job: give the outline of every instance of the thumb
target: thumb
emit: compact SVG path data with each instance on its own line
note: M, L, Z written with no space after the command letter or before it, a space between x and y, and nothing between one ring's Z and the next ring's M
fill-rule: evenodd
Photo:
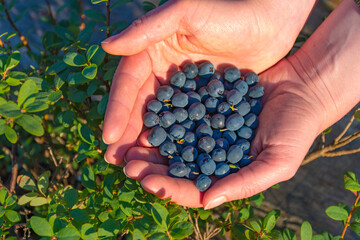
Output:
M174 34L179 29L181 21L186 11L182 6L181 1L169 1L136 20L126 29L119 34L110 37L102 42L102 48L110 54L117 55L132 55L142 51L151 45L156 43Z

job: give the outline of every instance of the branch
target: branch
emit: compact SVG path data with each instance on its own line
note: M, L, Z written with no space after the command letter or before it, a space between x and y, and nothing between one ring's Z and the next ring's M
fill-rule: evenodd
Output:
M112 0L108 0L107 4L106 2L107 12L107 24L106 22L107 27L106 34L107 34L107 38L111 37L110 36L110 28L109 30L110 24L110 17L111 13L110 2Z
M9 22L13 28L17 33L18 34L21 41L26 48L30 51L32 51L32 50L29 45L27 40L26 39L21 33L19 29L17 27L13 21L7 8L4 2L4 0L0 0L1 4L5 7L4 12L5 10L6 17Z
M83 12L83 5L82 0L77 1L79 2L80 13L81 23L79 28L81 32L85 27L85 23L84 20L85 18L85 14Z
M18 172L18 168L16 156L16 152L17 144L15 143L16 144L12 144L11 158L12 164L12 172L10 184L10 193L15 194L16 180L17 180Z
M341 239L344 239L344 236L346 232L347 228L349 225L349 223L351 219L351 217L354 212L356 208L356 206L360 198L360 196L359 192L357 192L357 196L354 203L348 216L341 235Z
M356 148L358 149L344 150L345 151L329 152L323 153L323 156L328 157L333 157L347 155L356 153L360 152L360 148Z
M351 125L353 122L355 118L354 119L354 114L351 119L349 121L344 129L339 135L339 136L334 139L334 143L338 143L340 140L348 130Z
M47 5L49 14L52 21L53 25L56 25L56 20L52 12L50 2L49 4L49 0L46 0Z

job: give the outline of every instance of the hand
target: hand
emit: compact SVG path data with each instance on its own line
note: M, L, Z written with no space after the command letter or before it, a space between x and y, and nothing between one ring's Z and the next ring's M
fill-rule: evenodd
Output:
M133 23L130 27L118 35L104 41L102 47L110 54L127 55L122 58L113 80L109 101L104 121L103 138L106 143L110 144L105 156L107 161L114 164L123 164L123 157L129 148L135 145L142 128L142 116L146 102L153 95L157 86L164 83L168 73L173 72L176 67L187 61L194 61L209 60L216 65L224 63L231 64L243 69L250 69L256 72L260 72L271 66L281 59L290 49L314 4L314 0L306 0L293 2L269 0L265 1L250 0L246 1L170 1L154 11Z

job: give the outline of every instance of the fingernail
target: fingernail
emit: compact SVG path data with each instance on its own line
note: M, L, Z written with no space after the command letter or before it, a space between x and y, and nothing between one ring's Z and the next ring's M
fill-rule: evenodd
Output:
M125 163L129 163L128 162L126 158L126 156L125 155L123 159Z
M129 178L129 177L126 172L125 167L123 167L123 172L125 175L125 176Z
M110 164L108 160L107 161L105 154L104 157L105 162L109 163Z
M111 42L115 39L116 39L116 35L114 36L112 36L108 38L101 42L101 44L107 44Z
M104 139L103 137L102 140L107 146L108 144Z
M206 210L216 207L227 201L226 197L225 196L221 196L217 198L210 201L204 208Z

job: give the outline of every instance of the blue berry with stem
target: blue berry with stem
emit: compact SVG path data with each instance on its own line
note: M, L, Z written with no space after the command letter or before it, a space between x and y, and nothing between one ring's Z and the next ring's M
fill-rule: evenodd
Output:
M194 130L196 125L195 122L189 119L186 120L179 125L182 125L186 130L187 131L192 131Z
M241 80L239 80L235 82L233 87L239 91L243 96L247 94L249 86L248 85L245 81Z
M171 85L175 87L182 88L184 85L186 80L186 76L182 71L178 71L174 73L170 76L170 77L169 81Z
M233 106L233 105L237 105L242 100L243 96L242 92L241 94L237 89L231 89L233 90L228 91L226 95L226 99L229 104Z
M163 105L160 101L153 99L154 100L150 100L147 104L147 111L156 113L156 114L160 112L162 110L163 106Z
M248 96L254 99L258 99L262 97L263 97L264 93L264 87L259 85L257 85L255 86L250 88L248 92Z
M182 70L182 71L185 75L187 79L193 79L197 76L199 71L197 66L193 63L191 62L186 63L183 67Z
M211 97L210 96L207 90L207 86L205 86L201 87L198 91L199 96L200 95L202 103L203 102L205 102L207 98Z
M170 100L174 93L174 89L171 86L167 85L161 85L156 91L156 95L157 99L161 102L165 102L170 101Z
M171 99L171 102L174 107L181 107L183 108L188 105L188 95L186 93L180 92L175 94L174 94Z
M243 156L243 152L240 146L236 145L232 145L227 152L227 161L231 163L235 163L239 162L242 158Z
M188 113L187 110L186 110L182 108L177 108L175 109L174 109L173 113L176 119L177 124L178 123L181 123L185 121L188 117Z
M208 176L204 174L200 174L196 179L196 180L195 184L197 189L202 192L206 191L211 185L212 183L212 181L209 176Z
M250 114L247 114L244 118L245 123L244 124L249 127L253 129L255 129L258 125L258 119L257 115L253 113L248 113Z
M197 164L195 163L186 163L187 168L191 169L190 170L185 176L187 178L191 180L193 180L199 176L200 174L200 170Z
M188 105L191 105L196 102L201 102L201 96L196 92L191 91L186 93L188 96Z
M240 146L244 154L248 154L250 151L250 142L245 139L238 139L235 144Z
M175 124L170 128L169 133L173 138L175 140L179 140L183 138L185 134L186 131L184 127L178 124Z
M176 121L175 115L172 112L168 111L164 111L159 114L160 122L160 126L165 127L163 128L168 128L172 126Z
M210 158L202 158L202 159L198 161L198 165L200 169L200 171L204 174L209 175L213 174L216 168L216 164L214 160Z
M220 148L217 148L213 150L211 154L211 158L216 162L222 162L226 161L226 151L224 149Z
M198 74L200 77L207 78L211 77L215 72L215 68L213 64L212 63L207 61L208 62L204 62L200 64L199 64L198 68L199 70Z
M216 140L216 143L215 148L221 148L225 150L226 152L229 148L229 143L227 139L223 138L220 138Z
M196 83L196 81L194 80L188 79L187 81L186 79L184 86L183 85L182 89L184 92L195 91L197 86Z
M186 132L183 139L184 139L183 141L183 145L186 146L196 146L197 142L197 138L195 134L196 133L190 132Z
M159 126L156 126L150 129L148 136L148 140L151 145L156 147L159 146L165 141L167 137L167 133L166 132L163 128Z
M146 112L143 116L143 122L145 126L151 128L149 127L153 127L159 124L160 120L158 115L153 112Z
M244 155L243 157L238 164L239 164L240 167L244 167L248 165L252 162L252 157L247 155Z
M230 66L230 67L225 68L224 71L224 76L225 80L226 80L231 83L235 82L236 80L240 79L241 75L241 73L239 69L235 67Z
M246 139L250 141L253 139L254 135L254 133L252 129L247 126L243 126L236 132L239 137L242 138Z
M229 168L230 166L230 173L234 173L238 172L240 168L239 163L233 163L235 164L229 163L228 164Z
M206 125L211 126L211 116L208 114L206 114L203 118L197 121L196 122L197 126L199 126L203 124L208 124Z
M250 86L252 86L256 85L259 81L259 76L255 73L253 72L249 72L245 74L244 78L246 83Z
M217 107L219 104L220 103L218 99L214 97L210 97L208 98L207 98L205 102L205 106L208 112L211 113L215 113L217 109Z
M237 136L235 132L227 130L228 131L224 131L223 134L223 138L224 138L228 141L229 145L233 145L236 141L237 140Z
M191 105L188 110L189 119L192 120L199 120L203 118L206 113L206 108L203 103L197 102Z
M242 100L241 102L234 106L234 111L238 113L242 116L244 116L250 112L251 108L250 104L246 100Z
M192 146L189 145L189 146L184 147L181 152L181 157L187 162L192 162L196 160L198 155L198 152L196 148Z
M159 150L160 154L163 156L167 157L175 155L175 154L177 150L176 146L173 142L169 141L166 141L160 145Z
M214 139L212 137L208 136L203 136L205 137L200 138L198 142L198 147L199 151L207 153L209 153L214 149L215 145L216 144Z
M176 177L180 178L185 176L190 170L184 163L178 162L172 163L169 167L168 171L170 176Z
M224 162L220 162L222 163L218 163L216 166L215 173L214 171L215 176L219 177L220 178L227 176L230 172L230 168L228 164Z
M220 80L216 79L214 79L210 81L207 86L207 90L210 96L215 97L219 97L223 95L225 89L223 84Z
M210 123L211 121L211 127L214 129L221 129L225 127L225 121L226 119L224 115L220 113L219 113L217 114L216 114L212 117Z
M227 118L225 123L226 129L231 131L235 131L239 129L243 126L244 122L244 118L239 114L237 113L233 113Z
M211 127L205 123L202 124L198 126L200 127L197 127L195 132L197 137L200 138L204 137L205 136L210 136L210 138L213 134L213 131Z
M173 164L174 163L178 162L181 163L185 163L185 161L179 156L172 156L174 157L169 157L169 166Z
M226 116L230 115L232 111L231 106L230 104L226 102L224 102L220 103L217 107L217 112L222 114Z

